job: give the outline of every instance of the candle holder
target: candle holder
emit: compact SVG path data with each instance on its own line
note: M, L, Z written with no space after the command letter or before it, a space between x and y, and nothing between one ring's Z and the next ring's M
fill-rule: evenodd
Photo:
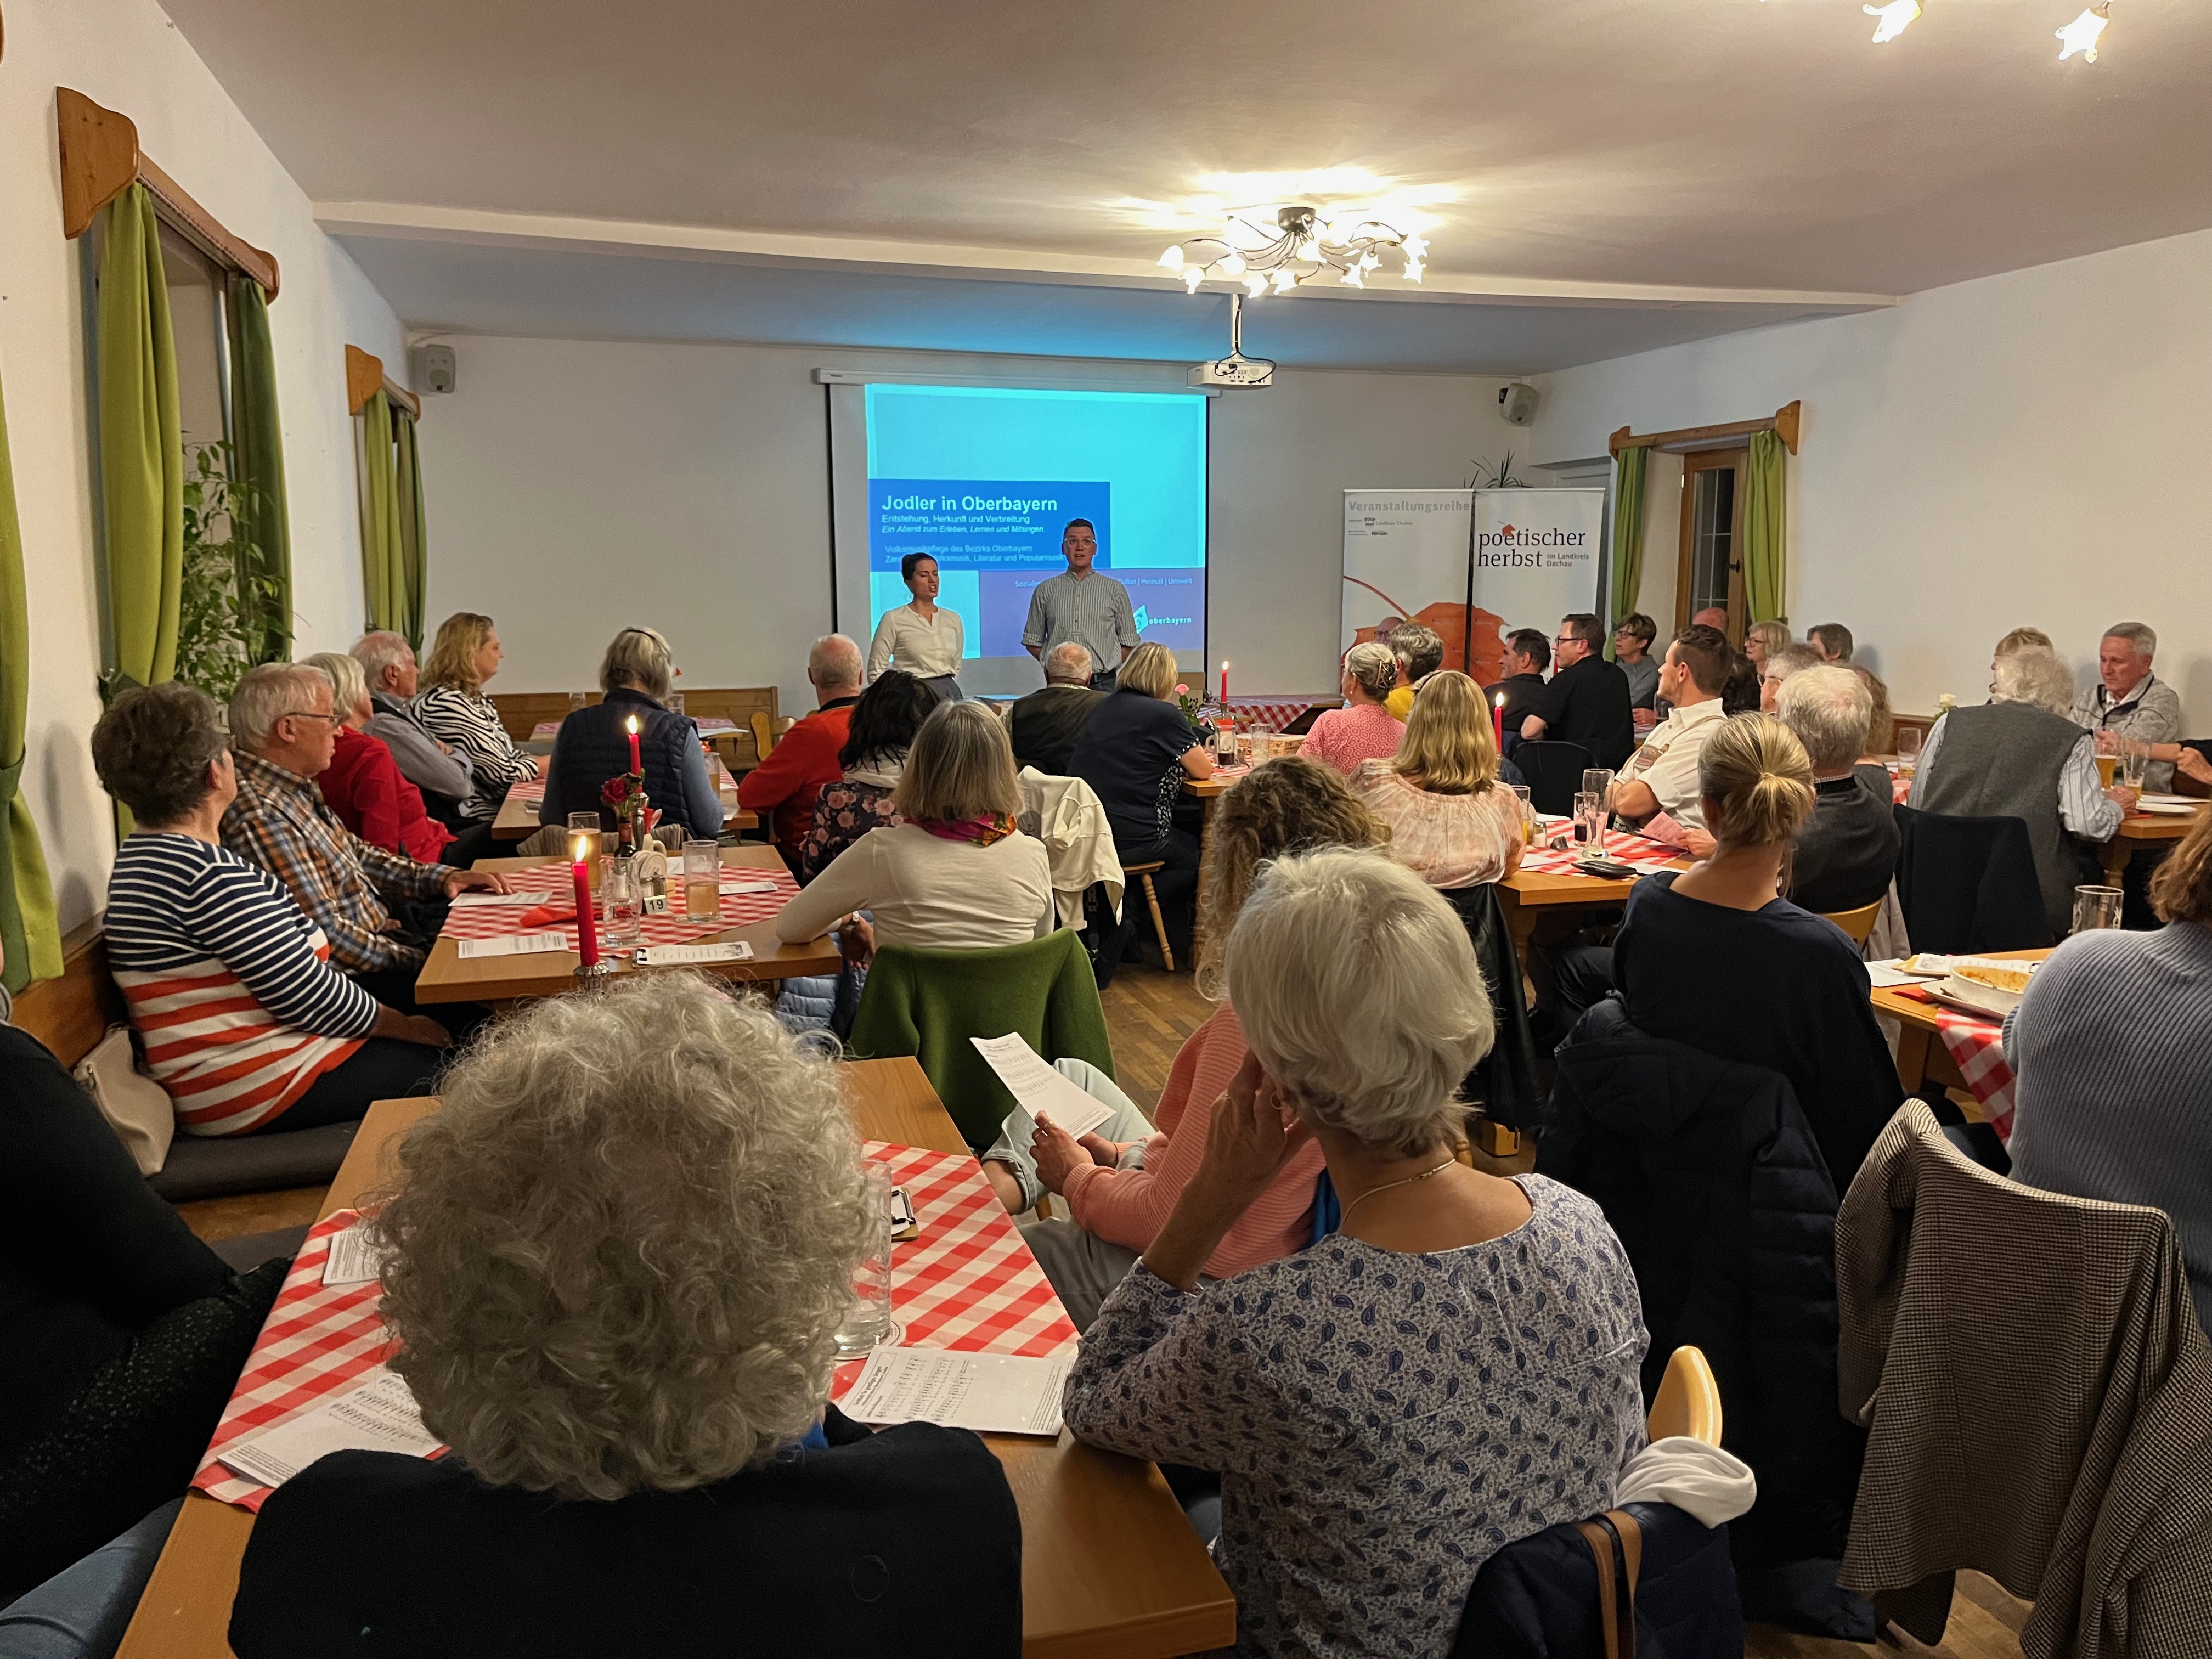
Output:
M617 971L616 963L603 956L599 961L588 964L580 963L573 972L579 983L580 988L588 988L599 984Z

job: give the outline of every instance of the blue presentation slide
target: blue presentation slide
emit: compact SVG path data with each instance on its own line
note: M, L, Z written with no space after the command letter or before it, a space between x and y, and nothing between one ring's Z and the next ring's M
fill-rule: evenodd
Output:
M1060 545L1069 520L1088 519L1097 534L1097 568L1127 586L1139 634L1185 654L1203 653L1206 545L1206 401L1202 397L1169 393L1126 393L869 384L866 388L869 505L870 627L909 597L898 573L904 556L924 552L939 562L942 603L963 616L968 658L1018 658L1035 587L1066 568Z

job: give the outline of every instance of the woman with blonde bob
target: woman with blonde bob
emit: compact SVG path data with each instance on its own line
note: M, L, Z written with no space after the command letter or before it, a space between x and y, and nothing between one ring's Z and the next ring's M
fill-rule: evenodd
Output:
M1612 972L1630 1020L1646 1035L1673 1039L1719 1058L1780 1072L1789 1079L1841 1193L1903 1097L1896 1070L1868 1000L1866 970L1857 948L1835 924L1783 898L1794 838L1815 806L1814 771L1801 741L1779 719L1752 713L1722 721L1700 753L1699 786L1712 851L1685 873L1649 876L1632 888L1613 951Z
M985 1170L1010 1211L1028 1210L1043 1191L1065 1197L1070 1215L1027 1224L1023 1232L1079 1329L1088 1326L1102 1300L1151 1243L1199 1165L1213 1109L1249 1054L1237 1014L1225 998L1224 954L1231 930L1261 872L1275 858L1321 848L1379 847L1389 833L1332 770L1301 756L1265 762L1218 800L1210 826L1200 892L1208 926L1194 974L1199 994L1218 1005L1176 1054L1150 1122L1113 1081L1079 1060L1059 1060L1061 1072L1117 1111L1115 1118L1080 1141L1047 1121L1026 1147L1016 1148L1006 1135L985 1155ZM1309 1242L1322 1158L1315 1146L1285 1162L1272 1185L1237 1221L1202 1267L1207 1278L1224 1278L1294 1252Z
M472 790L458 809L465 818L489 823L495 816L512 785L538 775L538 759L521 751L506 732L496 708L482 688L497 672L504 653L492 619L478 613L456 612L441 623L421 672L418 691L409 708L429 734L457 753L470 769Z
M1057 925L1048 854L1042 843L1015 827L1021 799L1005 726L987 704L941 702L921 726L890 799L902 823L869 830L836 857L783 910L777 923L780 939L799 943L841 927L849 959L864 964L877 939L921 949L975 949L1021 943L1043 937ZM872 911L873 927L856 912Z
M1364 761L1352 774L1352 788L1391 830L1391 854L1436 888L1455 889L1501 881L1516 870L1524 845L1520 801L1501 781L1491 720L1480 690L1468 675L1445 670L1429 677L1418 693L1406 725L1403 744L1393 759Z
M695 837L719 836L726 817L694 722L666 707L676 671L670 642L653 628L629 627L617 633L605 653L599 678L605 700L570 713L562 722L547 770L547 784L541 820L547 824L564 824L570 814L599 811L603 830L616 829L617 817L603 797L605 784L629 770L629 723L636 721L646 796L664 818Z
M399 1188L368 1224L384 1259L381 1311L398 1342L388 1364L409 1384L428 1430L452 1449L441 1461L367 1450L326 1455L270 1496L246 1553L228 1636L240 1659L308 1659L358 1650L366 1628L388 1650L428 1656L507 1651L562 1656L720 1651L735 1627L763 1652L1020 1651L1019 1520L998 1462L974 1434L912 1423L871 1435L828 1405L837 1329L851 1306L851 1273L882 1232L834 1066L796 1046L766 1010L688 975L620 981L603 993L542 1000L498 1027L444 1079L442 1104L407 1134Z
M1354 645L1345 657L1340 682L1345 706L1325 712L1315 720L1300 753L1348 775L1364 760L1389 758L1400 750L1406 730L1385 706L1397 680L1398 660L1388 646L1372 641Z
M1466 929L1439 893L1376 852L1335 850L1282 858L1262 874L1227 945L1226 986L1252 1052L1212 1113L1204 1154L1162 1229L1086 1334L1063 1400L1066 1423L1081 1438L1127 1454L1219 1470L1224 1522L1215 1556L1237 1598L1241 1655L1447 1654L1477 1570L1505 1543L1611 1505L1621 1469L1644 1443L1638 1368L1648 1344L1636 1281L1620 1243L1591 1200L1540 1176L1501 1179L1457 1163L1461 1079L1491 1043L1493 1017ZM1317 1144L1342 1206L1340 1231L1201 1293L1203 1264L1289 1160Z

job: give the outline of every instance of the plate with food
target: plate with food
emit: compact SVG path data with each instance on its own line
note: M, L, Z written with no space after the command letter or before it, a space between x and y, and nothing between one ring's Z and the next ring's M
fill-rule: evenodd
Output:
M1929 994L1950 1006L1988 1018L2001 1019L2019 1006L2037 964L2031 963L2007 963L1959 957L1950 973L1941 981L1923 988Z

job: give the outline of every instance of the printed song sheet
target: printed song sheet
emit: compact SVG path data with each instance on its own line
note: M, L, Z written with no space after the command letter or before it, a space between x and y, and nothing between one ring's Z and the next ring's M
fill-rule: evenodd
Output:
M223 1451L220 1462L237 1473L270 1486L279 1486L324 1455L347 1449L389 1451L426 1457L436 1452L442 1443L424 1428L417 1407L403 1378L379 1366L356 1388L319 1407Z
M974 1037L970 1040L1018 1102L1016 1116L1027 1121L1015 1124L1015 1145L1026 1146L1034 1133L1036 1114L1046 1112L1055 1125L1078 1139L1104 1124L1112 1115L1112 1109L1077 1085L1036 1054L1018 1033L1012 1033L995 1038Z
M917 1420L977 1431L1056 1436L1061 1426L1060 1404L1064 1385L1075 1357L1032 1358L923 1348L887 1347L876 1350L839 1407L856 1421L876 1424Z

